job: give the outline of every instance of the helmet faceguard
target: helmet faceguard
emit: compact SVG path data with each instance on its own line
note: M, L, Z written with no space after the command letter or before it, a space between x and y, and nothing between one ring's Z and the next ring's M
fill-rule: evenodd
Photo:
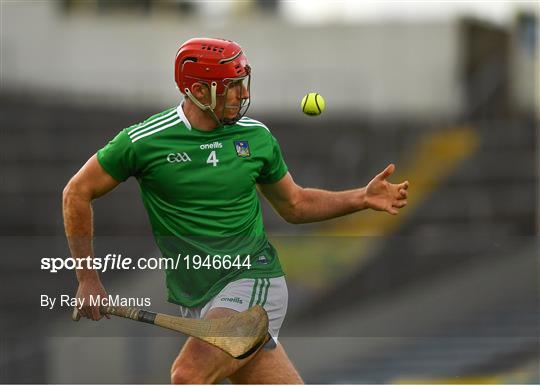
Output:
M242 97L246 89L249 96L250 86L251 70L246 57L238 44L231 41L220 39L197 38L189 40L182 45L177 53L175 63L175 80L180 91L202 110L208 112L219 126L233 124L245 115L250 104L249 98L241 98L240 106L232 106L224 105L219 117L215 111L218 96L223 96L226 104L228 92L234 87L241 87L239 91ZM191 86L195 83L200 83L206 85L210 92L210 104L202 104L191 92ZM238 112L233 119L225 119L225 109L238 108Z

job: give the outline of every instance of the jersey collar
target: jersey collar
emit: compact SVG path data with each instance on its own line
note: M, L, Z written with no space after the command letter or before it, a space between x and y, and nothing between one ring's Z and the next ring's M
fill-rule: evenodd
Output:
M178 115L180 119L185 125L189 130L193 130L192 129L191 125L184 113L183 108L183 103L181 103L177 108L176 110Z

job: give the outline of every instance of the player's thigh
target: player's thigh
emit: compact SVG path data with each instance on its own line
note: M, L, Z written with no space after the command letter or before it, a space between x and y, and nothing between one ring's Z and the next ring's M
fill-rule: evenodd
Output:
M253 359L240 368L233 374L229 378L232 383L241 384L303 384L303 381L292 363L288 357L282 345L279 343L275 349L261 349L253 358Z
M171 371L171 376L173 383L213 383L226 378L250 361L256 354L241 360L235 359L214 346L195 338L189 338L177 357L174 362ZM205 319L212 319L230 316L237 312L233 310L224 308L214 308L206 314Z
M241 279L230 283L211 301L201 308L193 309L181 308L181 312L184 317L193 317L198 318L202 315L204 319L211 319L229 316L234 313L244 311L254 304L261 304L267 312L269 317L269 332L276 340L287 310L287 289L284 277L249 279ZM253 355L243 360L237 360L232 358L218 349L202 341L190 338L187 342L175 361L172 368L172 381L180 383L208 383L217 381L227 377L260 354ZM275 347L274 339L264 347ZM269 356L273 363L277 362L273 356ZM270 352L274 351L265 349L258 352Z

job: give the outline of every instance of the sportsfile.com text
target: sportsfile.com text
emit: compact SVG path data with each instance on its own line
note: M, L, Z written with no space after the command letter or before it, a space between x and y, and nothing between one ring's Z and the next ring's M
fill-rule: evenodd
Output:
M120 254L111 253L103 257L93 257L75 258L71 257L65 258L55 258L45 257L41 259L41 270L45 270L51 273L56 273L62 270L93 269L101 272L105 272L109 270L128 270L137 269L144 270L148 269L152 270L179 269L212 269L216 270L223 269L227 270L232 269L251 269L250 255L208 255L204 256L198 255L185 255L179 254L176 258L154 257L133 259L129 257L125 257Z

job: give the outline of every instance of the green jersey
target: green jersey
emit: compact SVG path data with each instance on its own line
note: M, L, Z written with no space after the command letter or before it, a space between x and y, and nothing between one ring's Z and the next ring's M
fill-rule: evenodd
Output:
M166 275L169 301L189 307L205 304L231 281L243 278L276 277L283 275L276 251L268 240L264 229L260 204L255 185L278 182L288 171L276 140L264 124L245 116L235 124L223 126L211 131L201 131L192 127L184 114L182 107L178 106L153 116L141 123L124 129L97 154L99 164L116 180L123 181L132 176L136 177L157 245L165 258L174 261L174 266L167 266Z

